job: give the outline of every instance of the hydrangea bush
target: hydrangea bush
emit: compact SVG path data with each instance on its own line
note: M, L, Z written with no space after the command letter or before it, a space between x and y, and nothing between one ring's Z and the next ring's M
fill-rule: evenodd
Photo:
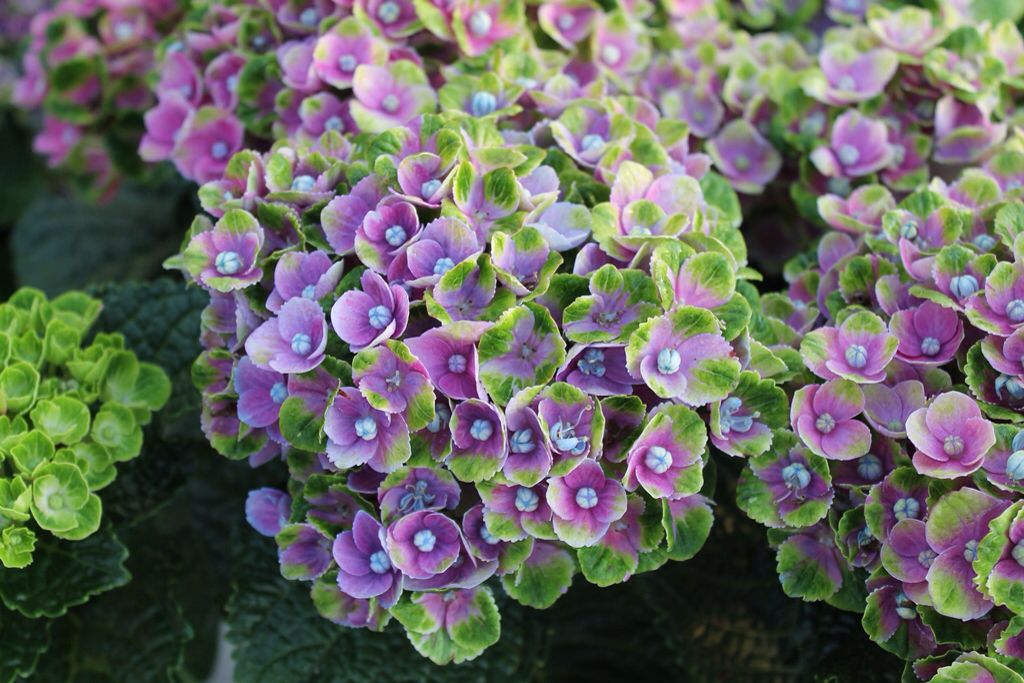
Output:
M139 455L142 445L142 428L170 397L170 381L159 367L138 361L119 334L100 333L89 339L88 332L100 312L100 302L82 293L70 292L50 301L38 290L23 288L0 306L0 470L0 561L7 570L19 570L31 564L38 535L49 534L67 541L81 541L100 529L103 505L99 493L115 479L118 465Z
M152 105L153 97L148 81L155 62L155 49L159 40L174 27L189 3L176 0L14 0L9 13L1 20L12 42L25 41L18 77L10 92L11 101L21 109L40 113L39 129L33 144L35 152L45 157L49 166L76 180L97 197L108 197L123 174L138 172L140 164L136 151L141 133L141 113Z

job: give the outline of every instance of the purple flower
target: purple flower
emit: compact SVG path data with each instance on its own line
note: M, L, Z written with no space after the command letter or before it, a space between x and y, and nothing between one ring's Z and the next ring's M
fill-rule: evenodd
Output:
M886 168L893 160L893 150L888 141L888 134L885 122L868 118L856 110L848 110L833 122L829 146L816 148L809 157L819 172L828 177L858 177L868 175Z
M981 467L985 455L996 442L993 424L984 418L976 402L966 395L954 390L940 395L926 408L921 408L910 415L906 428L908 437L917 449L913 457L914 466L917 471L932 477L951 479L967 475Z
M1014 399L1024 398L1024 327L1020 327L1006 338L990 335L983 340L980 346L982 353L993 369L1002 374L1003 383L1002 387L1008 395Z
M415 207L407 202L396 202L388 204L381 204L374 210L366 214L356 233L355 242L355 252L363 263L379 273L387 273L392 262L405 246L416 240L420 233L420 223Z
M951 165L972 163L979 160L991 149L1003 141L1007 134L1007 123L994 123L991 119L991 105L984 102L974 103L963 102L950 94L939 100L935 109L935 141L934 158L936 162Z
M473 231L462 221L453 217L441 217L427 224L416 241L409 246L400 259L394 260L394 266L404 260L410 276L410 285L419 287L434 284L446 273L464 260L480 255L481 248Z
M422 152L404 157L398 165L397 181L402 192L399 196L418 205L434 208L441 206L442 200L450 196L453 175L449 173L452 167L433 152Z
M365 25L352 16L336 24L329 32L325 33L317 40L313 54L313 68L320 79L338 89L344 89L352 86L356 68L362 64L382 64L386 61L387 53L385 46L375 39Z
M174 163L183 176L200 183L216 180L222 176L231 157L242 148L244 128L241 122L230 112L214 107L203 107L187 118L178 134L172 156Z
M474 57L482 55L494 44L512 37L522 30L522 8L516 3L506 3L493 0L470 0L472 1L454 3L451 24L460 47L467 56Z
M276 536L287 523L290 517L292 499L286 492L266 487L250 491L245 504L245 513L248 523L261 535L271 537Z
M250 335L245 344L246 352L256 366L271 369L281 373L303 373L314 369L323 361L327 342L327 326L322 308L315 302L304 298L296 298L288 301L281 307L279 315L266 321Z
M1024 327L1024 262L1010 263L1004 261L997 264L985 280L983 294L968 299L967 308L969 320L976 326L986 331L1002 336L1008 337L1017 329Z
M276 536L281 574L287 579L309 581L317 578L326 572L331 562L331 540L311 524L302 523L285 525Z
M190 241L184 252L184 264L190 275L202 285L219 292L228 292L249 286L262 278L263 272L258 263L258 258L264 242L264 232L254 217L247 212L235 209L225 213L211 229L197 233Z
M443 572L453 565L461 550L463 541L459 527L452 519L441 513L428 510L420 510L406 515L387 527L386 546L394 566L405 575L413 579L428 579Z
M337 254L345 255L354 251L357 232L367 214L374 210L385 195L384 183L380 177L371 173L356 183L348 194L335 196L322 211L320 219L328 242Z
M880 185L864 185L856 189L846 198L831 194L828 194L818 198L817 205L820 215L831 227L854 235L875 233L881 229L883 216L888 212L896 208L896 203L891 193Z
M858 385L848 380L836 379L820 385L808 385L795 392L791 408L791 420L794 429L808 448L816 454L832 460L851 460L865 455L871 447L871 430L864 424L854 419L863 411L865 403L864 393Z
M896 357L910 363L932 365L941 365L951 360L959 349L964 337L963 325L956 311L926 300L918 307L896 312L890 321L890 330L899 340Z
M808 87L811 94L830 105L841 106L862 102L878 96L894 75L899 65L899 61L895 53L883 48L879 48L863 51L846 42L836 42L826 46L820 53L820 64L825 83L812 82L814 87Z
M709 310L683 306L668 314L654 318L640 326L632 336L627 351L627 367L633 377L642 379L651 390L660 397L677 399L689 405L698 406L725 397L738 380L740 367L731 347L721 335L718 321Z
M764 186L773 180L779 172L782 162L781 154L745 119L738 119L729 123L713 138L707 142L707 150L717 168L732 184L737 191L749 194L759 194L764 190Z
M275 268L274 275L274 288L267 300L267 309L274 313L278 313L284 303L293 298L299 297L318 302L333 291L340 280L343 266L342 262L332 263L328 255L321 250L308 253L290 252L283 255Z
M407 339L406 343L414 355L422 362L431 381L442 394L453 399L485 398L484 390L478 379L479 362L476 345L482 333L492 325L484 322L458 321L427 331L420 336Z
M988 531L989 525L1009 504L975 489L965 488L945 494L935 505L926 523L926 538L931 549L937 556L929 567L927 574L928 590L937 612L946 616L966 621L982 617L991 610L993 603L978 591L975 585L976 573L972 566L978 555L978 544Z
M407 293L400 285L389 285L380 275L368 270L361 277L362 291L353 289L346 292L336 301L331 310L331 324L338 336L356 352L379 344L388 339L400 336L405 330L409 316L409 298Z
M172 91L162 95L157 105L145 113L144 119L146 132L140 143L139 154L144 161L151 162L163 161L171 158L178 134L193 110L190 104L180 93Z
M639 485L654 498L678 499L696 494L703 484L703 458L707 441L707 432L703 420L693 411L685 407L669 405L652 416L639 437L629 450L627 471L625 477L627 489L633 492Z
M503 466L508 450L504 417L495 406L478 399L469 399L458 404L454 409L451 420L452 442L452 452L445 464L460 481L475 482L489 479Z
M774 453L770 451L751 461L750 472L767 488L773 509L763 511L761 521L771 526L808 526L802 516L810 514L810 520L815 521L823 516L832 500L833 491L827 476L828 469L820 464L825 462L801 446L787 450L782 449ZM751 508L748 513L757 512ZM743 496L739 494L742 505Z
M239 359L234 376L234 387L238 397L238 416L240 421L252 427L269 427L277 423L281 404L289 395L285 376L277 372L258 367L249 356Z
M556 382L545 387L538 395L534 403L537 415L547 430L547 446L553 458L550 474L556 476L564 474L575 468L580 461L588 457L597 458L600 454L604 421L599 404L592 398L578 389L567 384ZM520 432L517 443L521 452L524 437Z
M385 473L394 471L408 460L410 453L409 431L403 416L396 414L390 414L374 409L355 388L341 388L328 408L324 423L324 431L327 437L327 457L334 466L344 469L366 464L376 471Z
M411 430L417 430L427 425L433 418L434 392L424 367L402 342L388 340L382 345L360 351L352 361L353 379L362 394L373 407L388 413L403 414Z
M542 484L531 487L488 483L482 483L477 486L484 504L484 518L491 533L502 540L511 541L518 541L530 536L538 538L553 538L552 511L546 500L546 487Z
M334 540L332 554L338 566L337 586L347 594L356 598L379 598L382 607L388 608L396 603L401 593L402 575L392 564L383 543L384 535L382 525L365 511L361 510L356 513L351 530L342 532Z
M457 507L460 499L460 486L448 471L430 467L407 467L399 470L389 475L376 489L382 519L387 523L414 511L453 509Z
M568 350L566 360L555 376L555 380L565 382L589 394L596 396L607 396L632 393L634 385L639 382L629 374L626 365L625 345L606 344L578 344Z
M463 533L471 553L478 559L485 562L491 562L499 560L508 551L509 543L495 536L490 530L484 517L484 507L481 503L468 508L463 517L462 524Z
M909 518L899 521L894 525L881 549L881 558L883 566L892 576L905 583L919 583L926 580L928 570L938 554L929 546L926 536L926 525L922 520Z
M801 344L800 351L808 368L817 375L826 380L841 378L864 384L878 383L884 379L886 367L895 355L899 343L897 338L888 333L884 322L877 316L867 311L859 311L849 316L837 327L824 327L813 331L805 336Z
M909 467L901 467L892 471L880 482L872 486L865 500L865 518L871 531L875 537L883 540L888 538L889 534L897 523L906 519L924 520L927 516L928 479L920 476ZM871 468L879 469L872 463Z
M546 498L554 514L554 530L560 540L575 548L593 545L606 533L611 524L622 517L626 509L626 494L619 482L605 476L600 464L592 460L584 460L571 472L563 477L552 478L549 482Z
M864 415L869 424L878 432L892 438L906 438L906 425L911 413L925 406L926 402L924 386L919 380L907 380L898 383L891 387L884 384L865 385L861 388L865 397Z
M353 90L356 99L351 103L351 113L362 132L380 133L394 127L404 125L420 114L432 112L436 108L437 97L419 66L407 60L398 60L382 66L363 64L356 67L353 78Z

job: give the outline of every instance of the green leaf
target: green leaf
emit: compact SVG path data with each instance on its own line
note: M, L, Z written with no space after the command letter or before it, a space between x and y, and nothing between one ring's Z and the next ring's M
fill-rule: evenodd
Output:
M0 615L0 683L11 683L21 677L30 678L35 670L39 658L50 645L50 619L31 619L17 613L4 610Z
M502 584L506 593L520 604L537 609L546 609L555 603L569 588L576 570L576 563L570 552L563 548L549 543L537 541L530 556L517 572L502 577Z
M326 447L326 437L323 432L324 416L309 411L303 399L297 395L288 398L282 403L280 412L279 423L282 435L293 447L312 452L323 452Z
M33 563L25 569L0 572L0 598L9 609L15 610L30 618L62 616L71 607L85 603L93 596L124 585L131 577L124 564L128 550L109 527L80 542L69 543L47 536L42 537L37 544Z

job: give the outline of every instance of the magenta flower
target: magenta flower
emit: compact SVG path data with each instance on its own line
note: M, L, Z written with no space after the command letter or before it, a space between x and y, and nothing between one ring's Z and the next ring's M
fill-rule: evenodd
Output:
M865 517L874 536L882 540L887 539L896 524L907 519L922 520L927 519L928 479L919 475L909 467L900 467L887 474L882 481L872 486L865 500Z
M365 349L356 354L352 361L353 380L363 395L374 408L389 413L397 413L403 415L411 430L416 431L426 426L434 418L434 391L423 365L402 342L387 340L384 344Z
M139 154L144 161L153 162L163 161L171 158L179 132L194 110L186 98L177 91L170 91L161 96L157 105L144 114L146 132L140 143Z
M881 559L883 566L894 578L907 583L920 583L926 580L927 573L938 554L929 546L926 536L926 524L918 519L907 518L896 523L893 527L881 548Z
M760 484L751 490L757 491L762 487L767 489L767 501L758 495L745 496L742 491L738 492L739 501L751 515L755 515L761 522L773 527L794 526L807 526L825 515L834 495L828 476L828 468L824 461L801 447L787 448L782 444L776 452L769 451L751 461L750 472Z
M499 2L495 0L468 0L455 3L452 12L451 25L460 48L467 56L474 57L482 55L494 44L512 37L522 30L522 6L514 2Z
M595 20L599 13L598 8L585 2L573 3L544 2L538 10L538 19L541 26L548 35L566 49L571 50L579 43L589 36L593 28Z
M627 490L634 491L639 485L654 498L678 499L697 494L703 484L703 462L707 440L707 432L704 423L696 413L686 407L669 405L652 416L639 437L629 450L625 479Z
M575 548L585 547L594 544L606 533L611 524L622 517L626 509L626 495L619 481L606 477L599 463L592 460L584 460L571 472L563 477L552 478L549 482L546 498L554 514L554 530L560 540Z
M409 316L409 298L407 293L400 285L390 285L378 274L368 270L361 277L362 291L353 289L346 292L336 301L331 310L331 324L338 336L356 352L381 343L387 339L398 337L405 331Z
M881 228L883 216L888 212L896 208L896 203L891 193L880 185L864 185L856 189L846 198L831 194L818 197L817 205L820 216L833 228L853 235L877 233Z
M454 563L462 548L462 538L460 528L453 520L441 513L427 510L420 510L404 516L389 526L386 533L386 547L394 566L405 575L413 579L428 579L445 571Z
M764 190L764 186L773 180L781 170L782 158L776 149L759 133L757 129L744 119L738 119L729 123L713 138L707 142L707 150L714 162L716 167L732 184L737 191L749 194L759 194Z
M856 110L848 110L833 122L829 146L816 148L809 157L820 173L827 177L860 177L882 170L893 162L893 150L888 141L888 132L884 122L866 117Z
M389 414L373 408L355 388L342 388L328 407L324 423L324 432L327 437L327 458L337 468L346 469L365 464L377 472L392 472L406 462L410 456L409 430L403 416L396 414Z
M816 454L832 460L850 460L861 457L869 451L871 443L871 431L866 425L855 419L864 410L865 398L860 387L852 381L837 378L820 385L808 385L795 392L791 408L791 420L794 429L808 448Z
M534 387L517 392L510 400L506 408L506 426L508 433L509 454L503 467L503 474L512 482L525 487L535 486L549 475L554 460L548 434L539 416L535 399L541 390Z
M411 277L409 284L415 286L435 284L442 276L464 260L475 257L481 253L481 248L473 231L463 221L453 217L441 217L427 224L415 242L411 244L393 264L393 269L404 266Z
M491 323L482 322L458 321L429 330L419 336L407 339L406 343L411 351L423 364L432 383L445 396L455 399L485 398L485 394L478 375L479 363L476 345L482 333L490 327Z
M913 457L914 466L921 473L932 477L951 479L967 475L981 467L984 457L996 441L993 425L982 414L976 402L967 395L954 391L940 394L927 408L919 409L910 415L906 428L908 437L917 449Z
M812 81L808 87L809 93L829 105L842 106L862 102L878 96L894 75L899 65L899 60L895 53L887 49L879 48L863 51L846 42L835 42L822 49L819 59L824 82Z
M982 158L986 153L1005 139L1008 129L1006 123L994 123L991 118L991 105L981 102L975 104L961 101L950 94L939 100L935 109L935 141L934 158L937 162L950 165L972 163Z
M818 376L826 380L841 378L864 384L878 383L884 379L886 367L895 355L899 342L896 337L888 333L884 322L877 316L867 311L860 311L848 317L837 327L823 327L809 333L804 337L800 350L807 367Z
M983 293L968 300L967 305L968 318L976 326L988 332L1008 337L1017 329L1024 327L1024 263L1020 262L1012 263L1003 261L997 264L985 280Z
M245 344L246 352L257 367L269 368L281 373L303 373L314 369L323 361L327 342L327 325L323 311L316 302L303 298L295 298L287 302L281 307L279 315L266 321L250 335Z
M357 233L366 215L375 209L386 193L382 179L371 173L354 185L348 194L335 196L322 211L320 218L328 242L337 254L346 255L354 250Z
M205 70L204 77L207 92L215 106L228 110L234 110L238 105L238 85L241 72L247 63L245 58L240 54L232 52L227 52L218 56L211 61Z
M329 32L325 33L317 40L313 54L313 67L319 78L334 87L340 89L351 88L356 68L362 64L379 65L385 63L387 56L387 49L379 40L375 39L366 26L354 17L349 17L336 24Z
M985 358L995 370L1007 376L1006 384L1007 390L1013 398L1022 398L1008 379L1014 379L1019 384L1024 384L1024 327L1020 327L1007 337L989 335L982 342L980 348Z
M356 513L351 530L343 532L336 537L333 544L332 555L339 568L337 579L338 587L347 594L356 598L379 598L382 607L391 607L401 595L402 575L392 564L383 544L384 533L381 524L365 511L360 510Z
M872 384L861 387L865 397L864 415L869 424L880 433L891 438L905 438L907 421L912 413L926 405L925 387L919 380L905 380L890 387L885 384Z
M420 67L406 59L380 66L364 64L357 66L353 78L353 90L356 99L351 103L351 114L362 132L380 133L397 126L405 125L418 115L431 112L436 108L437 96Z
M245 126L232 114L216 107L203 107L187 118L178 134L172 156L174 163L183 176L200 183L212 181L221 177L232 155L241 149Z
M324 251L315 251L310 253L290 252L283 255L275 268L274 275L274 288L267 300L267 309L274 313L279 312L283 304L293 298L300 297L314 301L318 301L334 291L340 279L343 266L341 262L333 263Z
M246 500L245 509L246 518L251 527L263 536L274 537L287 524L290 516L292 498L287 493L273 488L260 488L249 492Z
M566 360L555 376L556 381L563 381L589 394L597 396L607 396L632 393L633 386L639 382L631 376L626 366L625 345L606 344L575 345L568 350Z
M900 342L895 357L910 363L929 365L941 365L951 360L959 349L964 337L963 325L958 314L953 310L927 300L917 307L896 312L890 320L890 330Z

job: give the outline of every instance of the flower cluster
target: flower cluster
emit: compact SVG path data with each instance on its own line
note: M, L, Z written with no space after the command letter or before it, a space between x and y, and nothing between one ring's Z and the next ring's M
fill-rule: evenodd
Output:
M116 478L117 464L139 456L143 441L142 426L169 400L170 381L159 367L139 362L133 353L125 349L123 336L99 333L84 347L86 334L100 312L100 302L76 291L48 301L40 291L24 288L0 305L0 456L0 564L12 570L30 565L39 532L45 531L67 541L80 541L95 532L101 523L102 503L97 493Z
M122 172L134 170L138 163L134 150L138 143L138 115L151 105L153 97L146 79L154 66L156 42L174 26L185 5L175 0L63 0L56 2L18 0L13 4L37 11L28 22L26 15L12 12L11 27L22 27L28 36L19 77L13 86L12 101L23 110L42 111L42 124L33 144L36 152L46 157L49 165L86 180L102 196L112 190Z
M746 266L736 198L724 179L711 173L697 181L675 155L685 148L685 125L666 147L657 136L671 123L646 108L650 125L624 111L629 99L607 98L551 123L555 141L548 151L522 141L514 111L493 117L452 110L442 117L429 114L375 136L351 139L329 130L312 142L280 142L267 154L244 151L231 158L224 178L205 185L199 193L211 217L197 217L180 255L170 262L211 295L203 326L204 351L193 373L204 395L204 428L219 452L257 464L284 455L293 479L288 491L253 491L246 511L255 529L277 539L284 576L311 581L320 612L340 625L381 628L393 615L422 653L439 662L472 658L497 637L497 614L486 580L497 576L509 596L532 607L548 607L567 589L576 571L595 584L610 585L698 551L712 523L709 500L702 495L709 442L733 454L763 454L785 422L785 395L768 377L788 367L748 334L754 272ZM615 128L622 154L640 140L660 168L618 158L611 187L595 178L586 138Z

